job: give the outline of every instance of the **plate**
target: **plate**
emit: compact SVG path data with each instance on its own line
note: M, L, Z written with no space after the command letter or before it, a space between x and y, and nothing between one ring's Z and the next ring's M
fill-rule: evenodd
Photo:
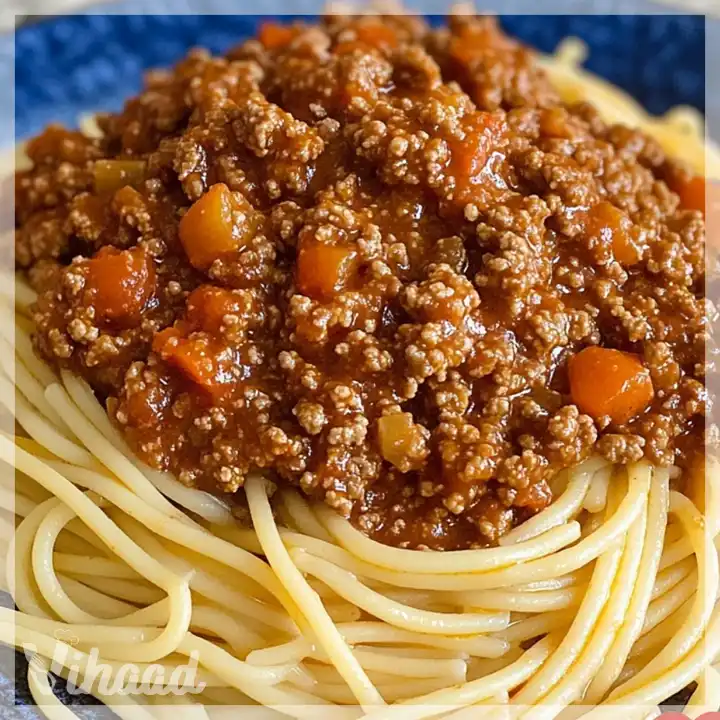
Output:
M37 18L17 30L15 38L15 127L13 133L6 117L0 127L3 144L32 136L52 121L74 126L81 115L100 110L116 110L141 87L143 72L152 67L168 66L180 59L192 46L202 46L221 53L253 33L259 22L268 16L236 15L139 15L145 7L162 8L163 3L128 2L98 7L93 13L55 18ZM588 68L629 91L652 113L661 113L675 105L687 103L705 112L705 39L706 18L696 15L503 15L500 20L509 33L545 52L551 52L565 36L578 36L589 46ZM13 701L22 706L30 703L23 657L17 653L17 684L11 683L13 652L0 654L0 697L0 718L13 709ZM12 37L0 37L0 87L11 87ZM87 704L92 698L72 697L73 704ZM303 0L297 0L292 6L301 7ZM192 1L184 3L185 10L192 6ZM43 3L45 11L53 4ZM441 22L437 15L431 21Z

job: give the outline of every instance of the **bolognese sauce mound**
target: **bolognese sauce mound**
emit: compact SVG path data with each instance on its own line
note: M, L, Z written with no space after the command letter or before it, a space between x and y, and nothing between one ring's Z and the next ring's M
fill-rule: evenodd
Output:
M150 73L145 90L118 114L99 117L99 140L52 126L28 145L33 167L17 177L17 262L41 294L34 312L37 350L44 358L87 379L140 458L191 486L233 495L252 471L264 472L325 501L371 536L399 547L447 549L487 545L552 501L550 478L596 453L615 463L687 464L702 449L706 404L703 183L664 155L656 143L636 130L605 124L590 105L564 106L530 51L504 35L491 18L454 18L439 31L412 17L332 17L319 26L265 24L255 38L220 58L194 51L171 72Z

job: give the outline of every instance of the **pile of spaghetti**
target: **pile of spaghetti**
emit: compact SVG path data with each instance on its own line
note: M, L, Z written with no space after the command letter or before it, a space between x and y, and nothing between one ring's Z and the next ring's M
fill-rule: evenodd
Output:
M640 464L616 467L596 457L554 478L552 505L503 537L498 547L437 553L389 548L370 540L325 506L310 505L298 492L274 489L262 476L250 477L245 485L253 529L241 528L222 501L144 466L130 451L87 385L67 372L58 375L34 355L31 341L33 292L18 279L14 305L2 306L0 398L16 420L15 433L0 436L4 579L18 610L0 610L0 641L37 653L29 668L30 690L49 717L64 711L49 689L48 668L78 678L121 717L157 717L159 704L191 705L199 716L213 716L214 706L261 704L297 717L316 718L347 716L405 720L436 717L553 718L570 705L581 703L588 718L644 718L661 701L697 682L686 712L691 718L720 706L720 629L718 547L720 524L720 476L713 464L707 468L704 504L672 490L676 470ZM155 663L167 678L191 657L200 665L192 692L147 696L104 694L98 677L92 677L93 653L116 673L125 673L129 662L141 673ZM701 164L702 138L687 113L666 122L628 117L630 102L616 91L606 103L628 122L643 125L671 150L683 142ZM597 92L566 58L545 61L552 76L570 98Z

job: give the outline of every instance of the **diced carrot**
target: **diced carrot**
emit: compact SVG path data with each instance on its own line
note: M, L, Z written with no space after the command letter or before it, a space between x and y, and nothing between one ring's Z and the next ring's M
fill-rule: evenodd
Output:
M569 360L569 377L572 400L582 412L596 419L608 417L616 424L626 423L642 413L650 404L654 396L654 392L650 375L638 356L618 350L593 346L584 349Z
M217 333L224 323L224 316L232 314L237 314L247 308L247 302L244 297L225 289L208 285L203 285L194 290L187 299L187 319L191 326L212 333Z
M238 209L232 193L225 184L220 183L214 185L198 200L193 204L180 221L179 230L180 239L191 263L196 269L207 270L216 259L237 251L244 247L249 231L246 214L244 226L240 227L234 216Z
M138 184L145 178L146 164L143 160L97 160L94 165L94 177L95 191L99 193L114 192L125 186Z
M451 166L451 171L457 180L458 187L465 187L473 183L479 173L484 167L487 161L488 153L488 137L484 134L474 134L467 136L463 141L451 141L450 146L452 155Z
M111 247L104 247L91 259L87 262L87 271L85 291L90 294L90 300L99 319L122 323L137 322L155 289L155 272L151 260L141 248L121 251Z
M344 289L356 265L357 253L350 248L338 246L327 245L315 240L303 240L300 245L297 260L296 280L300 292L315 299L328 300Z
M167 364L180 371L184 377L194 383L198 388L215 405L233 388L234 377L231 371L232 363L230 356L225 357L221 346L217 346L211 339L200 334L184 338L175 328L169 328L155 335L153 348Z
M462 203L466 202L468 193L472 185L477 183L481 172L487 163L492 147L504 130L504 123L489 113L478 111L464 119L465 137L461 140L453 139L448 142L451 154L449 172L455 177L457 190L455 199Z
M616 260L623 266L630 266L638 262L642 256L642 250L632 236L632 223L627 215L607 201L601 201L590 208L587 214L585 224L585 230L588 235L595 238L610 248Z
M680 197L680 202L683 209L692 210L698 210L705 213L706 205L706 182L704 177L700 176L692 176L688 181L678 185L675 189Z
M128 184L119 189L114 193L111 205L114 211L121 216L129 214L147 211L147 203L142 194Z
M419 440L418 430L414 423L412 413L400 413L381 417L377 422L380 453L384 459L402 471L407 471L413 462L413 452Z
M296 30L291 27L285 26L272 22L264 22L259 29L258 37L260 41L265 48L270 50L279 49L286 46L292 41L296 34Z
M379 49L384 48L395 48L398 44L398 37L396 32L393 28L383 24L374 22L360 25L355 28L357 39L358 41Z
M153 351L162 356L166 352L168 352L167 348L172 346L173 342L181 338L182 334L176 327L168 327L154 334L152 346Z

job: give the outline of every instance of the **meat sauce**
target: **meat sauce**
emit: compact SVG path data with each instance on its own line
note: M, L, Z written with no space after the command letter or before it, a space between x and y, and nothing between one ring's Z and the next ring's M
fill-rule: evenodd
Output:
M318 26L269 24L223 58L195 50L172 71L150 73L145 90L118 114L101 116L99 140L53 126L28 145L33 168L16 176L16 259L40 294L35 311L37 351L50 362L85 377L140 458L188 484L239 499L247 473L259 471L325 501L373 538L401 547L448 549L485 546L551 502L550 477L596 453L616 463L684 464L701 451L708 398L704 384L706 336L702 184L638 131L605 124L589 105L564 106L528 49L507 38L490 18L453 18L447 28L429 29L419 17L331 17Z

